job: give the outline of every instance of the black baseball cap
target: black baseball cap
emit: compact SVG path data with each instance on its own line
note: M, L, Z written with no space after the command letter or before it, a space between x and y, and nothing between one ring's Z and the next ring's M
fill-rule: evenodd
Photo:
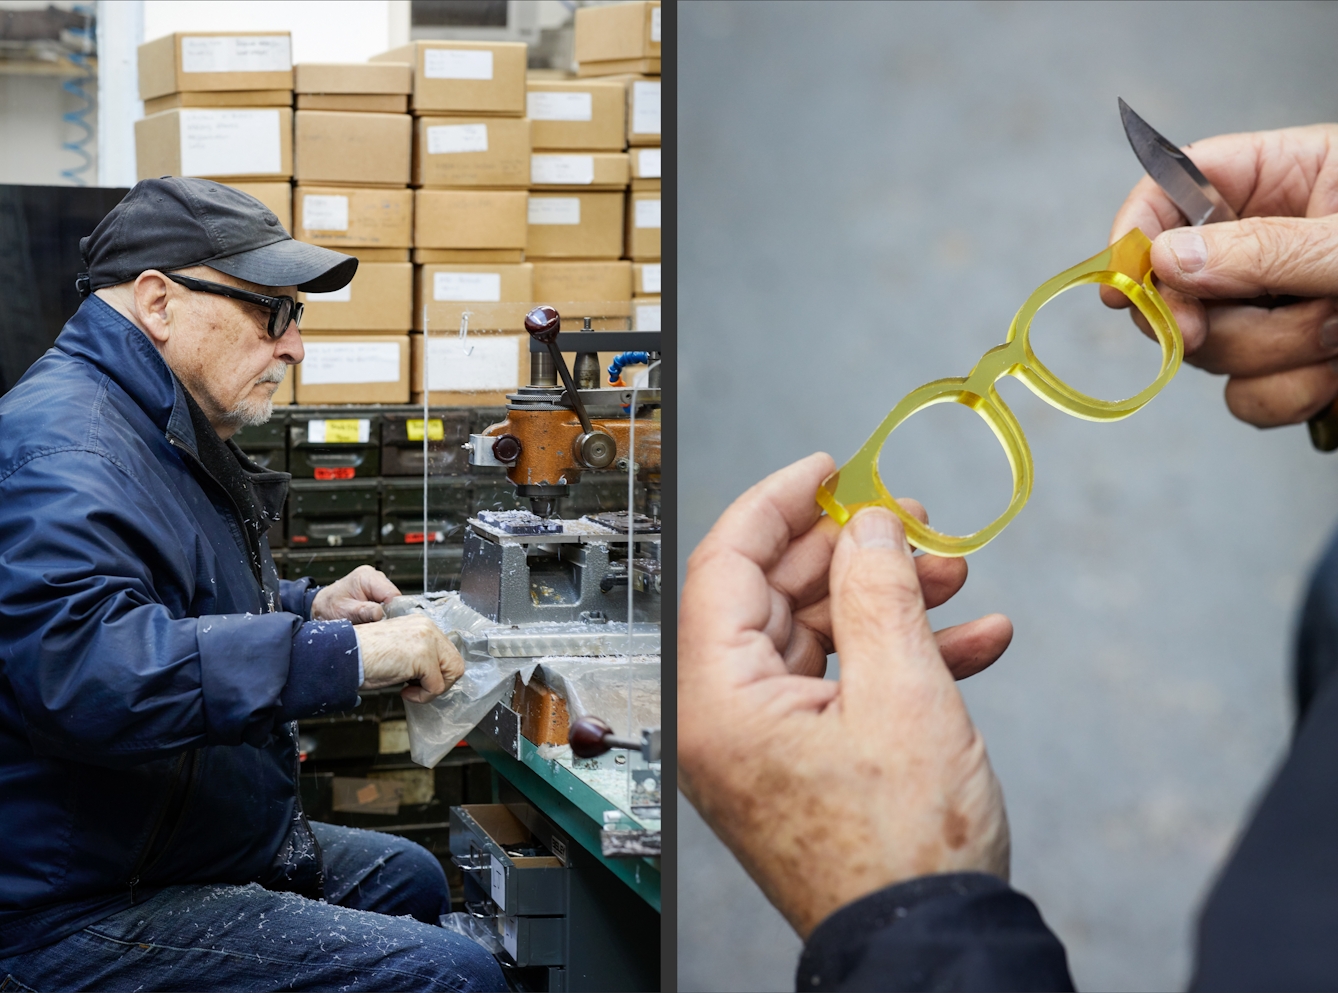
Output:
M296 241L285 230L276 215L255 197L218 182L196 178L166 177L139 182L79 245L86 271L77 280L81 293L133 280L148 269L171 271L201 264L243 280L269 287L295 286L307 292L331 292L349 284L358 266L358 259L318 246Z

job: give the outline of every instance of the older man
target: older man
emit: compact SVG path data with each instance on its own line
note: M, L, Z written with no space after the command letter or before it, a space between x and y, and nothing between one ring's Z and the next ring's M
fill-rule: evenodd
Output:
M500 970L485 950L434 925L450 905L444 874L430 853L399 838L308 822L298 796L296 719L351 708L361 690L409 682L405 697L427 701L462 673L462 659L434 626L420 618L383 619L382 603L399 591L367 566L325 589L278 579L265 533L282 508L289 476L256 467L228 439L240 426L264 423L286 368L303 360L297 290L332 291L351 281L357 260L291 239L264 205L239 191L204 180L168 178L139 183L81 245L88 270L79 280L88 297L49 351L0 403L0 835L0 988L282 989L506 989Z

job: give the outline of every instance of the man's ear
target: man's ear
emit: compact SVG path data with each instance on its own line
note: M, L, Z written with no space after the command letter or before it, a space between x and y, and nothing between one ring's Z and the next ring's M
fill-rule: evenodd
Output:
M172 316L169 311L171 281L158 270L146 270L137 277L133 286L133 293L136 316L141 326L157 345L165 345L170 337L172 321Z

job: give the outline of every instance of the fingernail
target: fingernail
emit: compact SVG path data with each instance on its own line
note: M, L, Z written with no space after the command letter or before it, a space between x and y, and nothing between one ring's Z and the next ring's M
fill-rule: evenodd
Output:
M853 539L860 548L893 548L908 549L902 528L894 515L886 511L866 511L856 515L850 525Z
M1322 346L1326 349L1333 349L1338 348L1338 314L1331 316L1321 325L1320 336Z
M1207 263L1207 251L1205 242L1200 233L1193 229L1182 229L1169 230L1164 236L1167 245L1175 256L1177 265L1182 272L1191 273L1200 271Z

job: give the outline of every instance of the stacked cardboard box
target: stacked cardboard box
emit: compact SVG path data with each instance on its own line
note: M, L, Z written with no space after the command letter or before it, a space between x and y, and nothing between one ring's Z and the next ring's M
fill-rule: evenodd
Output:
M525 116L526 45L517 43L422 41L374 57L372 62L401 61L410 64L414 81L410 107L414 118L411 184L414 188L413 249L415 295L412 326L416 332L434 332L429 363L424 333L414 333L412 386L417 403L427 382L434 403L489 405L502 403L529 375L522 320L532 301L532 268L526 261L526 205L531 149L530 121ZM466 322L470 335L464 344L454 334ZM447 329L454 335L448 340L434 335Z
M637 264L632 311L636 330L660 330L661 135L660 106L661 13L659 0L636 0L632 2L579 8L575 23L575 52L580 78L591 83L600 78L618 83L624 90L626 105L626 140L629 156L630 186L625 203L624 256Z
M138 179L169 175L194 176L224 180L258 197L291 231L291 178L293 171L292 120L293 70L288 32L174 33L138 47L138 82L146 116L135 124Z
M296 238L355 255L361 263L351 285L333 293L303 294L306 310L303 325L306 358L298 370L296 397L298 403L403 403L409 401L409 333L412 321L412 193L410 189L412 117L406 112L413 78L410 66L402 63L360 64L311 63L295 66L295 88L298 106L294 116L294 221Z

